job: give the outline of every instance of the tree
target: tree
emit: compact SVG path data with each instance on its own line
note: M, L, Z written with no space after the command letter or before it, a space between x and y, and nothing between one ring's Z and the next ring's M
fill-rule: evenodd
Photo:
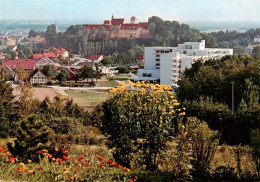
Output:
M88 66L84 66L81 70L80 75L81 78L86 79L87 79L87 83L88 81L88 79L92 79L92 81L95 75L93 68Z
M66 82L68 80L69 76L68 70L64 69L60 71L60 74L59 72L56 78L60 83L62 82Z
M51 144L51 132L49 128L42 123L44 122L40 120L37 115L29 115L29 116L22 120L18 129L16 136L17 139L14 141L14 145L13 146L11 142L7 144L9 150L14 156L19 158L23 161L27 161L29 159L33 160L37 160L38 156L37 151L50 148Z
M2 69L2 71L0 73L0 136L1 138L5 138L8 137L13 127L14 122L16 118L14 110L15 109L14 104L13 88L12 88L11 84L6 82L4 74L4 69Z
M252 54L255 55L260 56L260 46L255 46L252 51Z
M46 75L47 77L52 78L54 76L53 67L54 66L48 65L44 66L43 65L42 73Z

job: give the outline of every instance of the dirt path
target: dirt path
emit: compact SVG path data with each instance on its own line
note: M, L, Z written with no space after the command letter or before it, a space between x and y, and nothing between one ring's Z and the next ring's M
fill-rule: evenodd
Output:
M49 97L52 101L54 97L57 96L59 96L57 95L61 93L56 93L55 89L51 88L32 88L33 92L33 97L36 98L37 98L42 101L43 100L47 97ZM21 93L20 92L17 87L14 87L13 95L14 94L16 96L17 96ZM65 93L67 94L66 91Z

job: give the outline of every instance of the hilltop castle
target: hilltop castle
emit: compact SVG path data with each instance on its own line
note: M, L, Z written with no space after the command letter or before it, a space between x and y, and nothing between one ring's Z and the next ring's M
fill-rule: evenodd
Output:
M111 20L105 20L103 24L85 24L81 25L89 29L93 29L94 28L99 29L99 27L104 27L106 31L106 37L109 38L150 38L151 36L148 27L148 23L146 22L141 22L137 23L137 18L134 16L133 15L130 19L130 23L125 23L125 19L123 18L114 18L114 16L112 14Z

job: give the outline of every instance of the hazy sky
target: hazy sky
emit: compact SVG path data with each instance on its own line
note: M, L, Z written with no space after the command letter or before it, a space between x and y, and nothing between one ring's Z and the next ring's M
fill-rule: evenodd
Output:
M104 19L110 19L112 14L116 17L123 17L128 21L132 15L136 16L138 21L146 21L151 16L156 15L164 19L181 21L182 22L201 21L224 22L259 22L260 25L260 0L0 0L0 19L13 19L44 20L76 20L80 21L82 20L86 21L90 20L95 21L100 21L101 24Z

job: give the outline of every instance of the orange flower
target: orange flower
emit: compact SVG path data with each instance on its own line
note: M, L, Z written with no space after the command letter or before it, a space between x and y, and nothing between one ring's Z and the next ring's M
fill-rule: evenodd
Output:
M45 149L42 150L43 153L47 153L49 151Z
M114 167L118 164L114 163L111 163L110 166L112 167Z
M127 182L135 182L131 179L128 179Z
M47 157L50 158L53 156L50 154L49 153Z
M60 150L57 148L55 148L55 151L58 152Z
M9 160L13 165L15 161L15 158L14 157L10 157Z
M123 168L123 166L119 164L118 163L117 168Z
M99 167L102 167L104 163L102 162L100 162Z
M106 160L107 163L112 163L112 160Z
M30 163L33 161L28 159L27 162Z
M138 177L137 176L133 177L137 180L138 180Z
M64 155L66 153L70 153L68 152L71 150L67 149L63 151Z
M34 174L36 172L33 170L28 170L28 174Z
M59 158L55 159L59 162L62 162L62 159Z
M40 151L35 152L38 154L42 154L44 152Z
M104 158L98 155L97 157L99 160L103 160Z
M126 168L124 168L123 171L128 172L130 172L130 169Z
M75 179L75 177L74 176L70 176L70 178L73 182Z
M24 168L23 167L19 167L17 168L19 172L23 172L24 170Z
M36 169L39 171L41 171L44 170L40 167Z
M0 152L2 152L6 150L4 148L0 148Z
M6 155L10 157L11 155L11 153L10 152L6 152Z
M63 156L62 159L67 160L70 158L66 156Z

